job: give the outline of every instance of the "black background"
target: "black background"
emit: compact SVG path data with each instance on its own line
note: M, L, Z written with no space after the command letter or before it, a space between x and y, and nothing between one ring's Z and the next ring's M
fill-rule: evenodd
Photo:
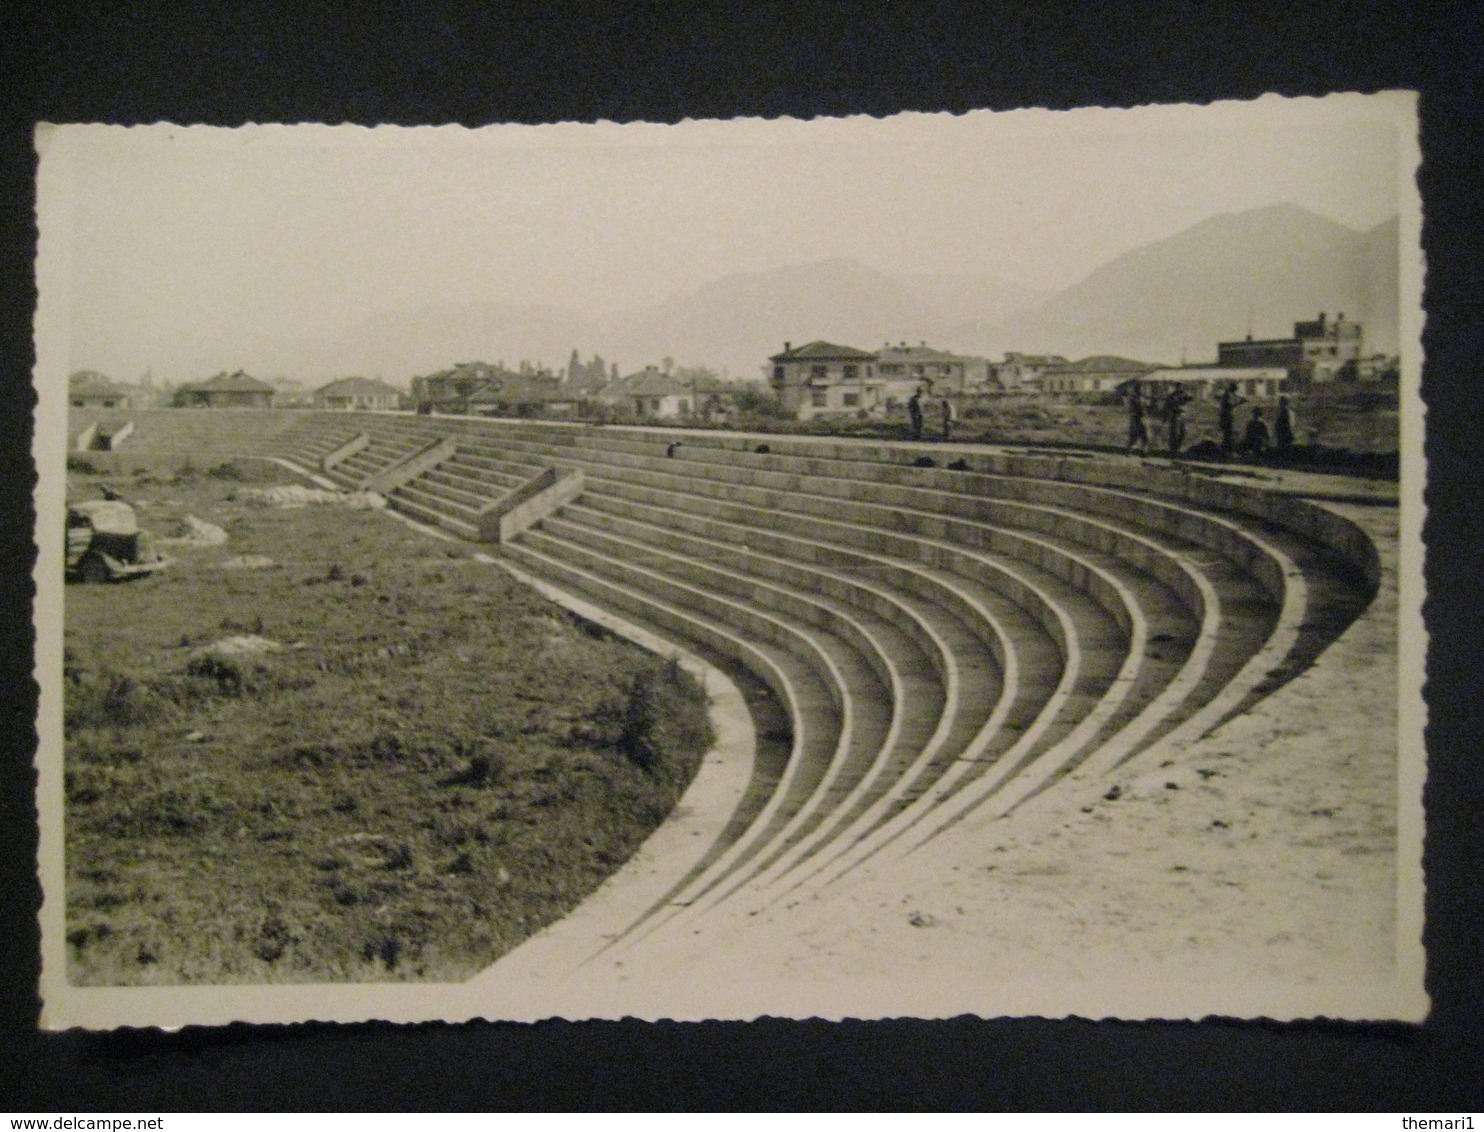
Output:
M0 7L0 467L0 596L3 739L0 772L0 1110L543 1108L1356 1109L1439 1111L1481 1108L1484 949L1480 942L1481 807L1478 602L1481 310L1478 284L1481 26L1474 5L1259 3L1214 13L1204 4L896 3L464 4L177 5L11 4ZM1137 104L1396 88L1421 90L1428 423L1429 750L1427 943L1433 1015L1423 1026L1208 1021L1152 1024L1033 1020L856 1023L333 1025L47 1034L39 1032L31 661L31 342L35 121L416 124L710 118Z

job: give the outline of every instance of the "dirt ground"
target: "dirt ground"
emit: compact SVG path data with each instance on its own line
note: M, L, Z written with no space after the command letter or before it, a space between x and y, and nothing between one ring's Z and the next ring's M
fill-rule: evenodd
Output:
M1181 749L1159 743L1110 777L1072 777L1002 818L964 821L905 858L877 857L814 897L779 902L724 921L697 921L691 939L602 956L580 971L574 1000L656 1016L857 1015L1066 1012L1127 1017L1181 1017L1216 1012L1245 1016L1392 1016L1420 983L1397 969L1398 930L1421 926L1398 912L1397 512L1393 507L1329 504L1364 527L1377 543L1385 573L1377 599L1314 666L1247 712ZM541 940L531 941L522 968L539 968ZM1400 948L1414 959L1416 938Z
M940 980L944 976L1031 982L1168 979L1276 982L1297 988L1343 980L1386 980L1394 964L1397 782L1395 511L1341 506L1377 539L1387 574L1376 602L1313 668L1246 713L1183 750L1152 748L1111 778L1067 782L1003 819L964 822L901 862L873 862L825 894L788 911L764 914L778 931L747 932L749 962L807 982Z

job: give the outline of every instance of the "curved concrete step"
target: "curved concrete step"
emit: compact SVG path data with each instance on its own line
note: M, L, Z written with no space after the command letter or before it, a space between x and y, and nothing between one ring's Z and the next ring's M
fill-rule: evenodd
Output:
M505 549L646 619L685 619L698 640L711 630L787 656L819 679L804 727L816 736L738 818L736 837L645 921L645 932L832 881L880 851L907 852L968 815L1005 813L1076 767L1099 772L1200 734L1259 699L1313 659L1370 598L1309 535L1325 528L1303 521L1301 533L1265 525L1255 504L1239 515L1185 503L1217 497L1154 478L1170 496L1154 496L1123 472L1084 484L1072 462L974 457L974 471L911 467L912 454L878 446L768 438L778 451L754 453L751 439L484 421L380 418L360 426L375 438L360 468L443 435L457 436L459 455L391 495L395 504L456 530L468 508L542 466L580 467L588 477L584 496ZM838 716L836 742L820 746L819 688ZM995 698L972 712L962 702L969 686ZM943 707L909 714L936 684ZM908 673L931 675L920 688L908 689ZM776 637L785 627L812 640Z
M657 917L674 914L674 899L719 863L775 805L780 789L794 767L812 758L823 757L838 739L838 720L830 718L828 693L813 670L790 651L728 629L713 618L698 616L529 545L511 546L511 557L543 578L557 579L563 587L661 628L664 634L743 674L742 687L754 684L766 691L747 697L757 723L760 743L751 781L730 822L685 875L652 906L634 910L631 928Z
M873 522L872 507L888 507L887 518L873 521L908 525L920 533L935 534L938 514L965 514L982 522L995 521L1005 530L1011 523L1102 547L1119 529L1143 538L1145 554L1153 543L1146 528L1092 521L1073 512L1022 503L968 499L925 489L884 489L893 502L888 504L859 502L858 495L874 495L867 484L823 484L826 494L805 493L797 477L783 479L795 485L792 491L762 488L750 483L724 482L646 469L677 463L646 458L647 468L626 465L629 478L670 489L683 484L687 492L732 500L741 499L770 510L789 508L820 517L847 514L856 521ZM1265 594L1281 593L1283 567L1242 529L1231 523L1196 514L1176 505L1134 497L1133 501L1102 488L1089 493L1060 484L1050 484L1064 503L1069 495L1086 504L1090 500L1115 510L1119 503L1139 511L1160 538L1186 548L1192 545L1185 535L1192 534L1217 547L1220 556L1206 555L1201 563L1181 562L1178 567L1188 573L1192 565L1229 583L1224 607L1232 614L1261 612L1261 599L1250 583L1248 573L1260 573ZM1187 598L1203 587L1187 583L1182 587ZM590 476L606 474L587 465ZM1229 566L1222 561L1236 556Z
M703 894L758 852L772 834L799 811L831 767L850 757L856 743L856 720L864 718L858 692L847 681L839 665L846 648L842 641L744 602L673 579L649 567L562 539L544 529L527 531L508 551L527 561L527 551L537 550L547 562L556 562L617 585L654 606L680 611L696 625L712 621L729 631L785 651L799 661L811 677L797 676L794 695L794 726L807 741L799 742L775 791L749 825L747 831L673 902L683 905Z
M976 644L960 625L951 641L943 635L957 623L929 606L893 594L874 583L863 584L838 571L801 566L745 548L626 519L589 508L568 506L560 512L563 520L622 534L630 539L714 564L722 564L736 579L759 578L811 594L811 600L828 602L843 614L855 618L872 639L876 655L867 659L877 670L877 676L893 690L891 726L867 762L840 766L757 866L764 869L818 826L844 799L873 784L894 767L910 765L925 749L940 747L954 731L966 709L974 716L996 686L983 661L966 689L967 651Z

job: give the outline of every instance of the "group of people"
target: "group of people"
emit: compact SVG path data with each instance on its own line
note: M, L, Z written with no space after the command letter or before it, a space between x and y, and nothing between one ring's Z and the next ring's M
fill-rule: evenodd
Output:
M1270 449L1285 454L1293 445L1293 419L1289 398L1280 395L1274 427L1270 432L1260 407L1253 407L1239 442L1236 430L1236 408L1246 400L1239 395L1236 382L1229 382L1218 398L1218 423L1221 434L1221 448L1225 456L1241 455L1259 458ZM1128 452L1148 454L1151 442L1149 417L1154 416L1163 424L1169 456L1177 456L1184 447L1186 436L1185 409L1195 397L1180 384L1173 384L1161 400L1156 390L1150 390L1147 403L1139 382L1133 382L1128 392Z

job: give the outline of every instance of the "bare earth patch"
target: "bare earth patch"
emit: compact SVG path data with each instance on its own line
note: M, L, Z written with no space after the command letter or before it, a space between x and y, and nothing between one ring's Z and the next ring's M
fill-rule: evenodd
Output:
M771 972L802 993L844 984L881 987L888 1002L904 987L945 986L944 1012L965 1009L984 988L1104 984L1112 1008L1137 1017L1140 987L1152 981L1244 987L1248 979L1295 990L1348 980L1385 982L1393 972L1396 924L1397 703L1396 512L1390 508L1332 505L1367 529L1379 547L1385 576L1376 601L1317 664L1250 710L1182 749L1159 744L1110 777L1073 777L1000 819L965 820L901 861L872 861L815 897L760 909L743 928L699 931L690 949L664 958L673 965L704 961L714 971Z

